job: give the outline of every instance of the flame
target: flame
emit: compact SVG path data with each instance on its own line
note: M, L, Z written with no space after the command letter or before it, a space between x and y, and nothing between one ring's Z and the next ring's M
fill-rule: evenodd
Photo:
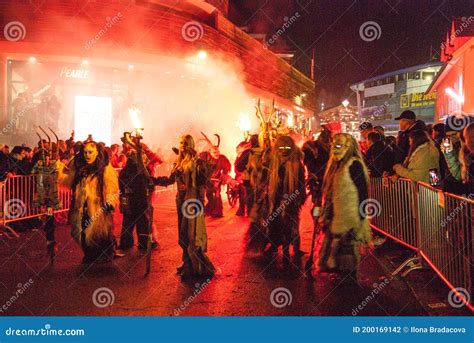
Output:
M135 107L133 107L128 110L130 118L135 129L139 129L143 128L139 116L141 113L141 111L137 108Z
M237 121L237 125L242 132L246 132L250 131L251 127L251 123L250 120L249 115L245 113L240 113L238 123Z
M287 127L292 128L294 125L294 121L293 114L288 114L287 117Z

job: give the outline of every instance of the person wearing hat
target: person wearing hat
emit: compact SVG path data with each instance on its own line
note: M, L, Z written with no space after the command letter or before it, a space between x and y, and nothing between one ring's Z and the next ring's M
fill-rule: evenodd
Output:
M399 117L395 118L399 123L400 130L397 136L397 143L395 151L395 164L399 163L403 163L407 156L409 151L409 134L413 131L419 129L426 131L426 126L424 122L420 120L417 120L416 115L412 110L406 110L401 113Z

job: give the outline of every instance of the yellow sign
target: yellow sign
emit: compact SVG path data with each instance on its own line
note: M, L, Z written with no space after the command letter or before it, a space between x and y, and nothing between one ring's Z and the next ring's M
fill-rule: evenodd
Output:
M424 92L421 92L417 93L410 93L402 94L400 98L400 108L420 107L423 106L430 106L435 104L437 93L435 92L428 94L422 93Z

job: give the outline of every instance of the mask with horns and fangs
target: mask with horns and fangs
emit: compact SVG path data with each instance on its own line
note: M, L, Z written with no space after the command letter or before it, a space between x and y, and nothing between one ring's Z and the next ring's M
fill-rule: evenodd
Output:
M201 133L205 140L209 145L210 147L209 151L212 157L216 159L219 158L220 154L219 148L220 144L220 137L218 134L214 134L214 137L215 135L217 139L217 143L215 144L213 144L206 134L202 132Z
M269 147L271 143L277 138L278 133L277 131L281 124L281 120L278 119L274 105L274 101L273 99L272 104L269 115L265 118L260 106L260 100L259 98L256 108L256 116L259 118L260 122L261 131L258 136L259 143L260 147Z

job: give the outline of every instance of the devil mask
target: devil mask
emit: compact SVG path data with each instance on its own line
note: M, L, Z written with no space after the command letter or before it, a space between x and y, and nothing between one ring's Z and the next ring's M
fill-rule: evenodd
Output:
M94 163L98 155L98 152L97 147L95 143L87 143L84 148L84 156L86 163L90 165Z

